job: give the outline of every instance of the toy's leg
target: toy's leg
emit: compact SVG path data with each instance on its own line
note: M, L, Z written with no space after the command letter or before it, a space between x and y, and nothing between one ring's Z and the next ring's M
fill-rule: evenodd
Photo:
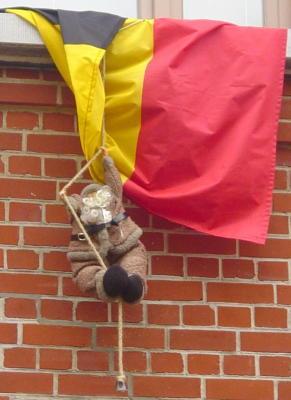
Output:
M109 267L105 273L103 277L103 284L104 290L107 295L108 296L113 298L120 297L124 291L127 285L128 281L128 276L126 272L121 266L116 264Z
M68 258L71 263L72 272L74 281L78 287L83 292L91 292L96 291L97 295L100 299L108 302L113 301L115 297L121 295L127 282L127 274L122 268L122 273L123 281L119 279L117 282L111 282L111 291L107 291L104 283L110 279L110 272L108 275L109 269L105 270L99 265L96 262L95 256L92 252L84 251L70 251L68 254Z
M123 292L122 297L126 302L130 303L134 303L140 301L145 293L146 283L145 279L147 271L147 258L145 249L142 243L138 242L136 246L129 251L123 256L119 258L118 263L128 274L128 279L127 284Z

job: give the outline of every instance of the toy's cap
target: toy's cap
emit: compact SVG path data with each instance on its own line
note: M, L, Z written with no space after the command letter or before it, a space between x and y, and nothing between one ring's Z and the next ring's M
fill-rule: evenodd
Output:
M83 197L88 195L89 193L94 192L100 190L103 186L104 185L100 184L93 183L88 185L82 190L81 195Z

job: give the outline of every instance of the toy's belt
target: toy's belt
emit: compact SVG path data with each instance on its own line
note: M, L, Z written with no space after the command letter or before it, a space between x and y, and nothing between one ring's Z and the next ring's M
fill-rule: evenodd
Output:
M111 226L118 226L119 223L123 220L127 218L128 218L128 214L125 211L124 213L120 213L115 216L110 222L106 223L88 225L84 225L84 227L87 232L89 236L93 235ZM86 240L86 239L83 233L79 233L77 234L71 235L71 240L76 241L82 241Z

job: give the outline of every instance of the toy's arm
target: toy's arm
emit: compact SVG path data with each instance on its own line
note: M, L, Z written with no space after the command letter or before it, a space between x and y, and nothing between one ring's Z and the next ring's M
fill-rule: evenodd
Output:
M113 192L118 198L122 198L122 183L119 172L116 167L113 160L110 156L106 155L103 157L103 161L104 173L105 183L109 186L110 186Z

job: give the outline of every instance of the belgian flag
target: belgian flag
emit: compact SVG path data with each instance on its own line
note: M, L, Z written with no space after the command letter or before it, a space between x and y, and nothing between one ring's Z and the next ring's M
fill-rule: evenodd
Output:
M276 136L281 100L285 60L286 30L248 27L241 27L219 21L158 19L152 20L125 19L115 15L93 12L75 12L60 10L37 10L16 8L4 10L18 15L36 27L62 76L75 95L81 144L86 158L91 158L101 143L102 121L105 111L106 144L120 171L126 195L131 199L151 212L174 222L204 233L262 243L266 237L271 207L275 160ZM91 171L93 179L102 180L100 165L96 162ZM100 65L103 58L105 63L104 85Z

